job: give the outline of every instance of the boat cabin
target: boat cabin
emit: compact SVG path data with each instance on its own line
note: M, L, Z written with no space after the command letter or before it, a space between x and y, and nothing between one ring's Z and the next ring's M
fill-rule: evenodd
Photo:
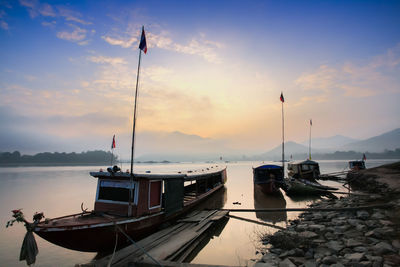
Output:
M349 169L352 170L359 170L366 169L365 162L364 160L357 160L353 161L349 161Z
M179 173L173 174L169 173L161 174L144 173L131 175L132 174L113 170L109 168L107 172L90 172L93 177L98 178L97 189L94 210L96 212L102 212L114 215L137 217L158 213L162 211L168 214L176 212L193 202L218 186L223 185L226 180L226 170L219 168L212 169L208 168L199 172Z
M302 161L292 162L288 164L288 173L289 177L295 178L299 178L311 180L315 180L320 174L319 164L317 162L310 160L304 160L306 161Z

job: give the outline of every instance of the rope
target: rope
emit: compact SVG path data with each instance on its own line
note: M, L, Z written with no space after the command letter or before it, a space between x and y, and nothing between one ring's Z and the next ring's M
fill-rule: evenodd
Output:
M384 204L365 206L352 207L336 208L281 208L259 209L218 209L219 211L240 212L285 212L283 211L289 212L293 212L304 211L311 212L315 211L319 212L326 211L351 211L367 209L383 208L387 208L394 207L392 206L394 205L386 203L388 204Z
M127 235L117 224L116 226L118 230L120 230L121 233L138 248L151 259L158 265L162 267L164 266L160 263L160 262L155 259L149 254L148 255L147 251L138 244Z
M113 259L115 255L116 250L118 242L118 233L116 230L116 239L114 248L112 256L110 260L107 265L107 267L110 267L112 263Z

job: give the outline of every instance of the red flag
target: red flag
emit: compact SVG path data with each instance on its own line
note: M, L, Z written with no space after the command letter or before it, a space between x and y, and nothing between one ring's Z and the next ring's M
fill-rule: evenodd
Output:
M146 39L145 35L144 26L142 28L141 41L140 39L139 49L141 49L146 55L147 51L147 46Z
M115 135L113 135L112 146L111 144L111 149L114 149L116 146L115 139Z
M283 104L284 100L283 93L281 91L280 100Z

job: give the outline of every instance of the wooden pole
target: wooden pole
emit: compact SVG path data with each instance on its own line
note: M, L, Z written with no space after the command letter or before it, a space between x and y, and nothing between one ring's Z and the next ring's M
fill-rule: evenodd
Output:
M285 177L285 165L284 148L284 108L283 110L284 101L280 101L282 102L282 161L283 173L283 177Z
M309 137L309 160L313 159L311 157L311 132L312 124L312 120L310 120L310 124Z
M134 156L135 136L136 120L137 108L138 88L140 71L141 55L143 50L139 49L139 57L137 73L137 77L135 93L134 109L133 124L132 139L131 152L131 156L130 177L130 183L128 212L128 216L132 216L132 211L133 191L133 172Z

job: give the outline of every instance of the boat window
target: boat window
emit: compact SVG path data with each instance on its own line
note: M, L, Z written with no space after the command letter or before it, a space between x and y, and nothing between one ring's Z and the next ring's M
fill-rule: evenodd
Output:
M134 189L134 185L133 183L131 187L131 183L127 181L100 181L100 185L98 195L98 199L101 200L107 200L125 202L129 202L129 190L130 188Z
M307 171L312 169L310 165L301 165L302 172L303 171Z

